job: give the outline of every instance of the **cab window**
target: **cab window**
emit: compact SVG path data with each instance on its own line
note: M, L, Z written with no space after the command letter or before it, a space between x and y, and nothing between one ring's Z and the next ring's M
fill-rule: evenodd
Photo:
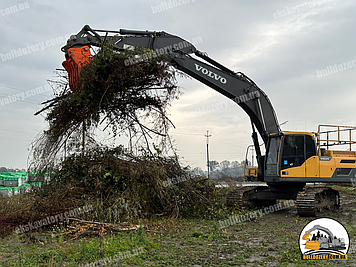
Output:
M316 148L315 143L312 137L308 135L285 135L283 139L283 148L281 165L281 169L283 169L301 166L308 158L316 155Z
M304 136L302 135L286 135L284 136L283 147L282 168L283 169L287 168L296 167L302 165L304 161Z

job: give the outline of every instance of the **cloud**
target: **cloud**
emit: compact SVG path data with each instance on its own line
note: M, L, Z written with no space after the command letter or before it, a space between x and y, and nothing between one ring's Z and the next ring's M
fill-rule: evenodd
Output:
M77 33L86 23L97 29L107 29L116 30L120 28L146 30L163 30L189 40L200 35L204 42L197 44L197 48L208 53L210 57L233 70L245 73L265 91L276 111L280 122L290 121L282 128L315 131L318 123L338 123L355 121L353 110L354 89L353 80L355 69L350 69L334 75L318 78L316 71L330 65L348 61L356 58L354 50L355 6L353 1L330 1L317 7L276 19L272 16L276 11L302 4L304 1L293 0L283 1L208 1L196 0L195 2L153 14L150 6L161 5L162 0L121 2L113 1L67 1L28 1L30 8L4 17L0 17L0 53L4 53L20 47L25 47L57 37ZM223 142L221 138L211 139L212 154L215 150L217 160L243 158L245 147L251 143L251 129L248 116L238 107L230 106L190 120L185 119L184 112L226 101L225 97L195 80L181 80L184 94L179 100L174 102L171 110L173 121L181 132L175 136L178 148L189 161L205 169L205 140L203 135L209 130L217 136L240 144L236 146ZM30 99L33 103L19 101L1 108L0 144L4 151L10 151L11 156L4 154L0 155L0 162L6 166L25 168L27 164L27 147L38 131L42 130L45 126L43 118L32 115L41 107L37 104L44 100L45 96L37 96ZM0 83L25 90L44 85L47 79L54 76L53 70L60 67L65 55L59 50L63 46L59 44L44 50L0 63ZM3 95L15 94L16 90L0 87ZM13 1L2 1L0 9L13 5ZM18 130L23 133L14 134L2 130ZM9 142L11 138L20 140Z

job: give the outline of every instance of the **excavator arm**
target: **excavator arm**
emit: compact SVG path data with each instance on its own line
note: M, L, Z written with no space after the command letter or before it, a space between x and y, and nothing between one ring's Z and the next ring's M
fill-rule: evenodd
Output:
M224 95L235 102L247 113L250 118L253 132L252 137L255 147L259 170L263 172L264 166L264 156L261 155L256 129L267 146L270 134L280 134L280 129L274 109L267 95L249 78L241 72L235 72L222 65L196 49L193 44L177 36L165 32L126 30L122 29L118 31L98 30L93 30L87 25L77 34L71 36L67 43L62 49L65 54L66 60L62 63L69 75L69 85L74 92L80 86L79 79L80 68L89 62L90 52L90 47L100 47L105 43L111 45L117 52L138 47L143 47L154 53L159 55L166 54L170 55L171 62L173 66ZM259 177L263 178L263 173L259 173ZM135 62L127 61L128 65ZM98 33L105 33L103 36Z
M67 43L62 49L66 56L66 61L62 62L69 75L71 87L73 91L79 79L79 73L81 66L86 64L89 60L90 53L88 52L90 47L101 47L104 42L112 45L118 51L128 49L139 46L150 50L158 54L166 53L170 55L173 65L177 68L236 102L249 116L252 124L257 129L266 145L270 134L278 134L280 130L276 115L270 101L265 93L250 79L242 73L236 73L220 64L195 48L191 43L177 36L164 32L146 31L126 30L122 29L118 31L98 30L93 30L87 25L77 34L71 36ZM195 55L203 60L199 60L192 56ZM99 35L100 31L106 35ZM111 36L108 34L116 34Z

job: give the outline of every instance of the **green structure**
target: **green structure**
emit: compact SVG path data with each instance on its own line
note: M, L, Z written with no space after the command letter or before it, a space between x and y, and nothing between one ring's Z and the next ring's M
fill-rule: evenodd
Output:
M5 196L9 196L23 193L27 190L31 188L31 184L27 182L28 180L28 173L23 171L18 171L20 172L1 172L0 175L0 195Z
M21 171L19 172L1 172L0 175L0 186L9 187L16 187L24 185L24 184L27 180L28 174L29 173Z

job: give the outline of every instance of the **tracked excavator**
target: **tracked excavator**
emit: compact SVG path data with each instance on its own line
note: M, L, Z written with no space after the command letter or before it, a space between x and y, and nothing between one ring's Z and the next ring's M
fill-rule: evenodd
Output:
M197 49L193 44L179 37L162 31L118 30L96 30L86 25L76 35L72 35L62 49L66 59L62 64L68 73L70 86L73 91L77 90L80 85L79 80L81 67L90 61L91 49L102 47L104 43L109 44L117 52L140 47L147 49L147 54L139 55L126 63L132 64L156 55L167 54L170 61L174 67L222 94L232 100L244 110L251 120L252 132L252 138L255 149L258 166L257 181L266 182L256 186L246 186L231 191L227 196L226 205L231 206L236 204L250 206L275 204L277 200L296 200L297 211L300 216L314 216L323 209L334 209L339 207L340 203L339 192L329 187L308 187L306 183L350 183L352 178L356 177L356 153L352 151L345 151L329 150L330 145L346 144L350 146L356 142L349 140L339 140L320 139L322 133L336 132L351 131L354 127L336 127L333 131L303 132L281 131L274 108L266 94L258 87L254 81L241 72L236 72L224 66ZM263 156L260 147L258 133L264 144L266 152ZM326 145L327 149L321 147Z

